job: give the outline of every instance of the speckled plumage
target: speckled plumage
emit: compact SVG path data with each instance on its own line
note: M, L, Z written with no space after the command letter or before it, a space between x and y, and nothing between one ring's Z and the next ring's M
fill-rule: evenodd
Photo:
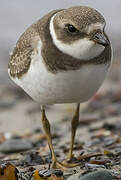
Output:
M53 43L50 35L49 28L49 23L52 16L57 13L57 17L56 21L59 17L61 19L65 18L65 22L67 17L67 19L70 19L74 22L83 29L88 25L93 22L94 23L100 21L104 24L104 20L103 18L96 10L86 7L72 7L74 8L69 8L68 11L61 9L63 10L56 10L51 12L29 27L22 35L18 41L16 45L10 58L10 61L8 66L10 75L14 77L22 78L20 77L27 72L31 63L32 57L33 54L37 53L37 44L40 39L42 42L42 48L41 53L43 57L44 62L43 62L45 65L47 70L53 73L56 73L60 71L74 70L78 70L82 65L89 64L101 64L106 63L106 62L111 60L111 47L107 46L101 55L91 60L86 61L82 59L80 60L73 58L73 57L63 53L58 49L56 47ZM82 15L81 17L80 15L80 10Z
M59 17L60 21L62 19L64 19L65 22L69 22L70 23L71 21L72 25L74 22L74 26L78 28L76 29L80 29L82 30L84 29L91 24L94 24L98 22L103 23L105 23L105 21L102 15L96 10L92 8L90 8L86 6L74 6L76 7L69 8L67 12L66 8L62 13L60 11L57 16L57 20ZM81 11L81 16L80 14Z
M19 49L14 49L13 54L12 56L11 54L11 60L8 66L8 67L10 70L10 74L12 77L16 77L17 76L18 78L21 77L22 74L26 73L31 62L31 58L32 50L31 48L23 48L25 49L17 50Z
M27 72L29 65L30 65L32 52L35 49L32 46L32 42L34 39L37 34L38 36L38 34L35 29L35 24L33 25L25 31L18 41L15 48L14 49L10 58L10 61L8 67L10 70L10 75L14 77L20 77L22 74Z

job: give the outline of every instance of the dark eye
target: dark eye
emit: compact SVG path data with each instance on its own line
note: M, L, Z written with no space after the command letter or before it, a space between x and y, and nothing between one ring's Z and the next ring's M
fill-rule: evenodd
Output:
M78 31L74 26L70 24L66 24L66 28L67 28L69 32L74 33Z
M100 39L98 35L99 34L96 34L94 35L95 39L99 40Z

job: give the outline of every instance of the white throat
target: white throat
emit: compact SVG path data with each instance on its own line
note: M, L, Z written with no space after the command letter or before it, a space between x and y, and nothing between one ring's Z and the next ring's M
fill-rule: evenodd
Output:
M99 55L104 50L104 46L97 44L96 44L92 41L87 38L80 39L70 44L63 43L62 41L58 40L54 27L53 22L54 18L56 15L56 14L51 18L50 23L50 32L53 42L58 49L64 53L69 55L75 58L79 59L88 60L93 58Z

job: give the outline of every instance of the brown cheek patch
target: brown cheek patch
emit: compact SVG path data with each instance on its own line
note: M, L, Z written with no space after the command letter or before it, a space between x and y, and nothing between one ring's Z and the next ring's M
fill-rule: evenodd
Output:
M80 33L77 34L69 33L67 29L63 27L64 28L60 28L55 22L54 24L54 28L56 31L56 35L57 39L66 44L70 44L74 42L75 41L79 40L81 37L80 38Z

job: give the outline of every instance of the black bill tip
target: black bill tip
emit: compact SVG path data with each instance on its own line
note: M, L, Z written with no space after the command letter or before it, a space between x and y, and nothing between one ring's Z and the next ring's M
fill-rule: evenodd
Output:
M93 37L93 40L97 43L106 47L107 46L109 45L109 41L106 36L102 33L98 33L100 32L96 33Z

